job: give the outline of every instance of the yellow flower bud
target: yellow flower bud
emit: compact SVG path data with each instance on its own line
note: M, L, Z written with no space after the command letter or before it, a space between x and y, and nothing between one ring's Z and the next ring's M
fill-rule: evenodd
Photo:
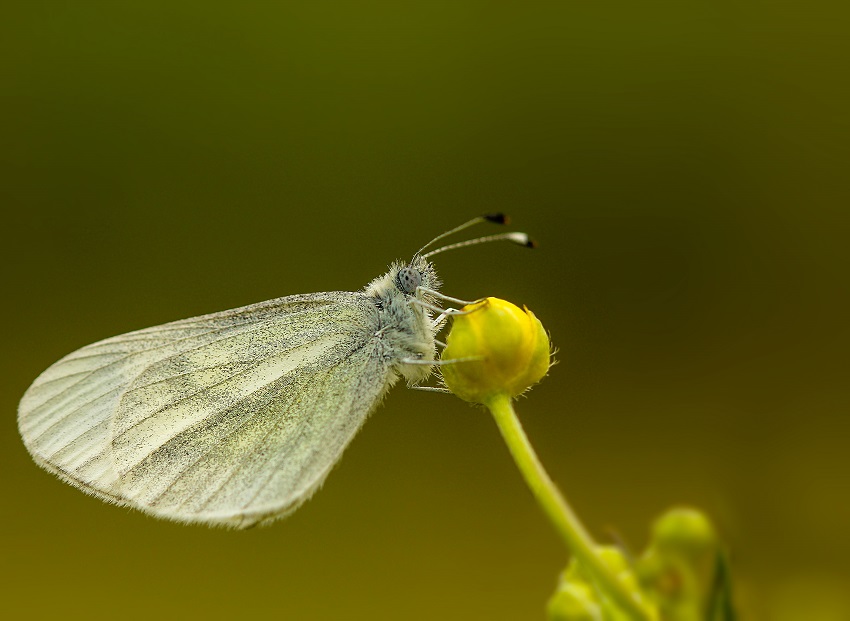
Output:
M528 308L523 309L503 300L492 297L463 308L468 314L455 316L442 357L443 361L461 358L473 359L442 365L441 370L446 386L461 399L478 403L485 403L496 395L517 396L542 379L550 367L550 346L548 337L541 323Z

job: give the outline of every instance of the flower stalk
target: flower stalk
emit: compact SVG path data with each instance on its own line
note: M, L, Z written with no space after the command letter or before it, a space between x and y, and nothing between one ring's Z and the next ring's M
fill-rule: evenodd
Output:
M579 562L594 579L600 591L604 593L633 620L650 621L655 617L627 588L618 578L597 552L597 546L565 498L554 484L541 464L516 415L510 397L503 394L494 396L484 403L490 411L510 452L522 475L542 509L568 548Z
M603 558L601 551L545 471L522 428L513 408L512 399L521 394L545 376L551 364L551 349L548 336L541 323L532 312L495 297L463 307L465 314L455 316L442 358L444 362L459 361L441 366L444 383L454 394L467 401L485 405L490 411L522 475L540 505L578 564L589 577L597 591L614 607L632 621L654 621L656 615L643 601L639 589L630 587Z

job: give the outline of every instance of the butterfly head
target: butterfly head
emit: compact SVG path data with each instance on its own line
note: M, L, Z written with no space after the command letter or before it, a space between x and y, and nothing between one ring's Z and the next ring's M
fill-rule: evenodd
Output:
M404 265L394 266L395 273L393 277L393 282L397 290L408 296L415 296L421 287L427 290L435 290L439 289L440 283L438 279L433 264L423 257L417 254L408 264Z

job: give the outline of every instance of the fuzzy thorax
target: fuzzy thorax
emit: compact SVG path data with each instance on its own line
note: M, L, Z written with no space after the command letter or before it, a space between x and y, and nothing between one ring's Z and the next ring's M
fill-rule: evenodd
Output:
M418 288L409 293L404 290L410 286L410 273L412 269L414 280L418 278L420 287L436 291L441 284L431 263L419 256L409 263L393 262L388 272L372 281L364 290L364 294L372 299L378 311L378 334L384 345L384 356L389 360L396 360L394 367L410 384L416 384L426 379L431 373L432 365L411 363L404 360L432 361L436 359L435 328L430 312L421 304L417 304L414 300L434 305L435 299ZM403 270L407 271L401 279L399 275Z

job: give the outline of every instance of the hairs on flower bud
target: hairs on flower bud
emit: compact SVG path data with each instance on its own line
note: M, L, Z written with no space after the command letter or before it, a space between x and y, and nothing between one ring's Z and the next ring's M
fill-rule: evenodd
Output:
M536 316L525 307L521 309L515 305L497 298L491 297L463 308L464 314L455 316L442 356L444 363L456 359L475 359L453 364L444 364L441 369L445 384L454 394L469 402L484 403L497 396L506 395L512 398L521 394L543 378L551 366L553 353L548 334Z

